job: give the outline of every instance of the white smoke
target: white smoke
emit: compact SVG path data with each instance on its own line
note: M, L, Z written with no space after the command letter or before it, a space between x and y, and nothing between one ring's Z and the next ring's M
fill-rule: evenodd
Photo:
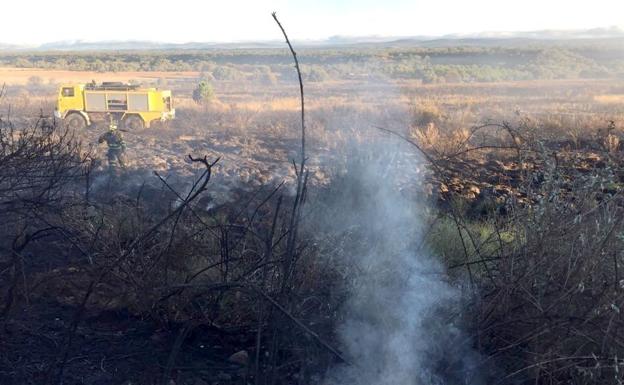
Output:
M340 249L338 258L345 263L344 274L348 295L341 316L338 343L350 363L331 369L325 380L329 385L438 385L481 384L480 376L475 371L478 357L470 347L470 341L461 330L461 293L447 282L444 268L423 249L423 210L428 203L411 188L418 183L421 173L416 171L423 166L409 146L391 138L380 135L372 140L356 143L348 150L344 167L324 201L326 210L321 210L326 217L323 226L329 233L338 233L348 240Z

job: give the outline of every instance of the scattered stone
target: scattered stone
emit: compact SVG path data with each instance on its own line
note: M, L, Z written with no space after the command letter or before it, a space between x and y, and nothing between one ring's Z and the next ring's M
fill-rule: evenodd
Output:
M246 350L242 350L231 355L228 360L229 362L244 366L248 364L249 360L249 356L247 351Z

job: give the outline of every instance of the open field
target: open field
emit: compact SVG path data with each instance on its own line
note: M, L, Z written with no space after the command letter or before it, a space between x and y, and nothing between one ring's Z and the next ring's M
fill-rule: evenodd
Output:
M516 113L559 116L604 113L604 118L609 119L621 113L621 101L624 96L624 80L610 79L546 80L464 83L423 84L419 81L390 79L361 80L331 80L306 84L307 102L311 110L335 106L387 107L394 106L410 107L416 103L436 104L448 114L457 110L469 111L474 124L479 119L509 117ZM99 72L12 68L0 67L0 80L8 86L8 96L29 91L28 97L48 110L52 109L58 85L64 82L117 81L138 81L143 84L171 88L177 97L177 105L196 109L189 97L192 89L201 76L200 72L162 72L154 71L132 72ZM296 110L299 104L296 89L291 82L279 82L272 84L257 82L215 81L216 100L213 104L221 108L235 108L259 112ZM38 77L46 81L28 86L33 77ZM159 79L163 81L164 85L157 84ZM19 106L20 101L11 101Z
M411 134L432 124L440 131L455 131L477 126L486 122L516 122L527 118L543 126L542 134L552 140L564 142L591 136L608 125L608 121L624 121L624 104L616 102L624 90L624 80L571 80L521 81L488 83L422 84L416 81L387 79L372 81L353 80L316 82L306 85L306 105L308 113L309 165L312 169L312 183L328 184L340 149L352 142L379 134L375 125ZM188 173L185 156L190 153L205 152L215 157L222 157L215 176L228 185L253 187L285 180L292 182L295 175L290 163L297 151L297 118L300 105L296 87L287 81L267 85L261 82L213 81L215 100L202 107L189 98L198 73L141 72L101 73L31 69L2 68L0 72L18 83L27 82L34 73L41 77L77 81L93 79L97 81L143 79L149 85L162 78L173 91L178 118L167 125L125 134L128 145L127 161L130 167L169 173L173 175ZM37 86L11 85L7 79L8 89L4 104L11 107L14 122L24 118L36 119L41 111L49 117L54 109L56 84L45 84ZM107 129L102 123L78 134L103 160L106 148L95 146L98 136Z
M490 121L494 122L532 120L543 126L543 134L553 140L565 141L591 135L607 126L608 121L624 121L624 103L618 103L624 91L624 80L543 80L484 83L422 84L418 81L385 79L373 81L363 80L314 82L306 85L306 105L309 118L310 164L316 167L331 160L334 152L348 141L376 133L375 125L403 132L412 132L433 123L440 131L466 129ZM192 151L209 150L225 158L221 166L229 169L227 177L235 177L237 167L245 170L242 175L255 175L261 182L275 179L263 166L272 169L277 179L292 173L289 164L296 149L297 117L300 106L296 88L293 83L281 82L267 85L261 82L213 81L216 99L202 107L189 98L199 73L143 72L96 73L91 72L30 69L0 68L0 73L8 85L4 106L11 106L14 120L29 117L34 120L41 111L50 117L55 103L56 83L33 86L24 85L32 75L65 81L128 81L132 79L144 79L148 85L162 78L173 91L178 118L166 126L127 134L129 164L133 167L161 170L182 170L185 166L184 155ZM106 127L97 125L82 133L87 143L93 143Z
M179 72L175 73L167 72L139 72L135 71L129 72L101 73L103 72L87 71L49 70L50 69L0 67L0 78L5 83L9 85L25 85L29 83L33 77L40 77L44 83L52 84L69 83L87 83L95 79L101 81L100 79L106 79L106 81L117 81L126 82L132 79L142 81L151 82L161 78L175 79L180 78L198 78L199 72Z
M552 53L531 47L514 54L514 49L383 50L379 49L315 53L306 59L318 73L305 73L306 157L302 165L300 101L288 56L279 51L117 54L107 62L103 54L0 54L0 84L7 84L0 101L0 339L0 383L175 384L339 385L374 378L380 383L511 384L619 384L623 379L622 266L624 259L624 79L620 74L620 53L598 54L587 47ZM79 132L69 132L51 118L60 82L134 81L173 90L176 120L144 130L125 132L127 169L117 175L107 173L105 148L96 141L107 128L101 121ZM190 96L200 80L207 80L214 88L214 98L198 104ZM474 56L497 57L502 68L463 62ZM586 50L598 58L579 67L572 65ZM449 69L447 61L463 63Z

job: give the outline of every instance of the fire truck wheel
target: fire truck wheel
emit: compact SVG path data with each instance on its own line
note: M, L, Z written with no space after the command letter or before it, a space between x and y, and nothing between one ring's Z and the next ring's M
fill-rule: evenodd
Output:
M136 115L130 115L125 118L124 119L123 124L124 122L124 127L133 130L139 130L144 128L144 123L141 117Z
M87 125L86 119L81 115L78 113L70 113L64 120L65 125L69 128L77 130L78 129L84 129Z

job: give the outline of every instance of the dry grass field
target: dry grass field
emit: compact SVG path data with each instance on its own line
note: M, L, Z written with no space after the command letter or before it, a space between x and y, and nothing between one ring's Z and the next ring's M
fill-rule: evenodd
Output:
M182 78L196 78L199 72L180 72L176 73L166 72L106 72L84 71L55 70L35 68L0 67L0 78L5 83L9 85L26 85L34 77L40 78L44 84L74 83L86 83L93 80L102 81L117 81L126 82L132 79L143 81L153 81L163 77L171 79Z
M407 134L433 125L440 132L468 129L487 122L516 122L528 118L541 126L543 134L553 140L574 140L582 136L590 136L601 129L605 129L610 121L624 121L624 103L619 103L624 87L624 80L546 80L481 83L453 83L424 85L417 81L403 80L377 80L325 81L306 84L306 106L308 113L311 164L318 172L318 180L324 180L327 173L320 170L346 142L377 133L376 125ZM35 119L42 113L51 116L59 82L118 81L140 81L144 84L158 86L159 79L172 89L178 118L165 126L157 125L152 129L127 133L129 163L133 168L179 171L185 168L184 155L194 151L208 151L225 159L221 164L228 179L240 172L246 182L258 177L258 183L293 175L289 163L296 151L297 119L300 106L296 85L289 82L277 82L269 85L258 82L214 81L215 99L201 106L192 100L190 95L199 73L189 72L130 72L104 73L32 69L0 68L0 79L7 84L7 96L3 99L4 115L9 105L15 121L26 118ZM79 134L91 145L105 128L100 123ZM37 86L28 85L32 76L54 80Z

